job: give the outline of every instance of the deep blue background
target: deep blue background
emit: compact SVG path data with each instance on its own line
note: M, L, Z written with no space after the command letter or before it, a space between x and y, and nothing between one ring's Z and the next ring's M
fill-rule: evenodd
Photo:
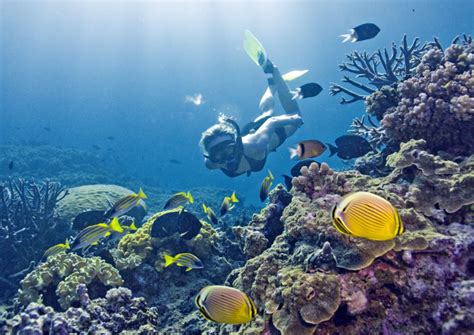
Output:
M242 124L257 116L259 99L265 88L266 80L264 74L247 56L242 47L244 29L249 29L261 40L271 58L283 72L295 69L310 69L308 75L293 84L300 85L307 81L316 81L325 88L321 95L300 103L306 124L284 146L270 156L268 164L276 176L286 172L293 164L288 158L287 147L302 139L314 138L330 142L347 130L353 118L362 115L364 104L339 105L339 97L328 96L329 82L340 82L342 76L337 67L353 49L371 51L400 41L405 32L410 40L417 36L426 41L437 35L446 47L456 34L473 32L474 1L298 1L227 2L203 3L198 1L141 3L123 2L72 2L0 1L0 143L42 142L94 151L92 144L103 148L97 153L106 157L106 163L144 183L153 183L167 188L180 189L205 185L228 187L255 200L259 184L266 171L233 179L226 178L220 171L209 171L204 167L198 145L201 132L215 122L220 111L233 116ZM342 44L338 35L363 22L375 22L382 30L375 39L354 44ZM184 96L202 93L206 102L198 107L184 102ZM321 157L333 166L343 167L338 159L327 159L327 153ZM169 164L169 158L183 161L181 165ZM107 141L106 136L116 136L116 141ZM105 150L110 147L114 149L112 154Z

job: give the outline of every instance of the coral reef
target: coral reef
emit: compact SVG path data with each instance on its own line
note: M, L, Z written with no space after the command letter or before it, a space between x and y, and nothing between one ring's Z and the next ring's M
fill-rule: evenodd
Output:
M412 203L412 185L405 179L431 172L448 179L454 174L473 172L472 166L453 168L456 163L423 154L421 159L407 157L414 149L408 145L388 160L394 164L395 170L389 177L372 178L353 171L335 172L325 164L312 164L301 169L301 176L293 178L292 198L279 219L284 228L271 244L259 244L259 252L247 252L248 260L244 266L233 271L227 278L227 283L248 293L263 312L253 322L239 327L221 326L208 326L209 332L217 331L223 334L295 334L392 332L400 328L405 333L427 332L437 333L446 328L458 331L472 327L472 321L462 303L467 297L454 294L453 289L461 286L468 292L469 265L472 261L470 251L473 245L472 227L454 223L438 227ZM336 231L331 222L330 210L339 198L346 193L361 190L369 191L384 197L398 208L407 231L394 240L380 242L344 236ZM247 227L238 228L238 234L244 237L262 233L265 222L253 219ZM458 198L457 219L467 214L460 209L465 200ZM424 190L431 187L416 180L412 183ZM288 197L276 188L274 194L282 198ZM273 216L264 216L270 210L266 208L259 214L273 220ZM418 311L423 311L419 321L413 321ZM435 314L438 319L434 324L429 322ZM452 283L449 287L444 284L448 277ZM269 206L279 202L273 198ZM456 306L454 310L448 310L448 306ZM433 298L441 303L432 304Z
M423 140L410 140L409 142L401 144L400 151L389 156L386 163L393 168L395 168L390 177L391 178L405 174L410 183L406 197L408 205L413 207L418 211L429 217L443 221L445 220L447 214L458 212L463 206L468 206L474 203L474 154L466 158L458 163L435 156L426 151L427 141ZM415 171L409 169L412 167L416 167Z
M21 302L25 306L32 302L42 301L46 305L51 306L57 309L61 308L65 310L73 304L78 302L79 298L76 293L77 289L80 284L88 285L96 296L103 292L107 286L118 286L124 283L118 271L113 267L100 258L96 257L87 258L83 258L75 254L60 253L60 254L48 258L48 260L40 265L27 275L21 282L21 288L19 291L19 298Z
M239 242L244 253L249 259L256 256L271 245L277 236L281 234L283 230L283 224L280 219L284 209L291 201L291 194L286 191L283 185L279 184L269 194L270 203L259 213L254 215L248 227L234 226L232 229Z
M471 40L463 44L453 44L444 51L440 48L434 48L425 53L411 78L400 82L397 86L400 102L394 107L387 109L381 122L387 141L398 143L407 141L411 139L426 139L426 148L433 153L444 151L457 155L469 155L473 151L474 141L472 137L466 135L474 133L474 122L471 121L474 116L474 79L472 75L474 64L474 44Z
M23 312L8 320L0 320L0 332L4 334L80 334L148 334L155 333L159 329L157 309L148 307L143 298L133 298L130 290L122 287L110 289L103 298L91 299L84 284L79 284L76 294L79 298L81 306L69 307L65 312L55 312L51 307L38 303L30 303Z
M56 205L67 193L65 188L58 183L46 181L41 183L22 179L10 179L0 185L0 247L2 254L0 261L0 268L3 269L0 278L0 290L7 296L16 290L18 282L41 258L45 249L51 245L64 240L69 232L69 226L62 224L59 220L54 210Z

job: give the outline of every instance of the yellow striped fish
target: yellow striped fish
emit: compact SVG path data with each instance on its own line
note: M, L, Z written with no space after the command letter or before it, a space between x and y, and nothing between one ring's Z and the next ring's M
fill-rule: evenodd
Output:
M261 184L259 195L262 202L264 202L268 196L272 183L274 179L272 172L269 170L268 169L268 174L263 180Z
M56 255L60 253L61 252L65 252L70 249L70 243L68 239L67 239L64 244L62 243L57 244L51 247L46 250L43 256L44 259L47 259L48 257Z
M217 225L219 224L219 221L214 211L209 207L208 207L204 204L203 203L203 207L204 213L205 213L212 224Z
M83 249L91 245L95 245L102 239L109 236L112 233L118 233L120 234L124 232L124 230L121 226L117 217L114 217L110 223L110 224L105 223L101 223L84 228L76 237L74 242L79 244L74 246L73 250Z
M116 241L120 239L124 236L132 232L137 230L137 228L134 221L128 226L122 225L123 231L122 233L117 232L113 232L110 237L109 241Z
M234 203L240 202L239 201L236 195L234 191L231 196L228 196L224 197L223 201L220 208L220 212L221 216L223 216L228 213L228 212L234 208Z
M124 197L120 199L114 204L110 210L104 215L109 218L118 217L124 215L135 207L139 205L141 199L147 199L146 195L140 187L138 194L133 193Z
M185 267L187 272L193 269L201 269L203 268L203 264L201 260L196 256L190 253L182 253L178 254L174 257L164 252L165 267L167 267L173 264L175 264L180 267Z
M396 208L389 202L380 196L367 192L356 192L344 196L332 210L332 218L334 225L339 232L348 235L365 238L371 240L379 240L381 241L393 239L398 235L402 234L404 230L403 223Z
M171 197L166 203L163 210L167 210L179 207L184 205L188 202L192 204L194 200L190 192L178 192L171 196Z
M216 286L207 286L201 290L195 299L195 303L201 313L209 320L215 322L229 324L242 324L250 321L257 315L257 310L253 300L244 293L237 289L231 287L214 285Z

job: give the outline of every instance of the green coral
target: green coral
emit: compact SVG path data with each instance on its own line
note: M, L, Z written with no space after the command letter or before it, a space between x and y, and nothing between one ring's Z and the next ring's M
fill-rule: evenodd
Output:
M67 309L77 298L76 291L79 284L89 284L93 282L99 282L106 286L118 286L124 284L119 272L115 268L98 257L84 258L72 253L62 253L48 258L47 262L41 264L25 277L21 282L21 288L19 291L19 296L20 300L23 305L45 299L44 295L48 292L55 288L56 297L50 301L57 301L62 308Z

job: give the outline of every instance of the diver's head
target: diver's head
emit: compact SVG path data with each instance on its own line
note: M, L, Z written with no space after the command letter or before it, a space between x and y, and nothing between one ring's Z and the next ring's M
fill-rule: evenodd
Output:
M200 142L200 146L204 156L205 157L214 163L219 164L225 164L234 160L236 155L236 138L237 134L235 128L224 122L220 122L203 132Z

